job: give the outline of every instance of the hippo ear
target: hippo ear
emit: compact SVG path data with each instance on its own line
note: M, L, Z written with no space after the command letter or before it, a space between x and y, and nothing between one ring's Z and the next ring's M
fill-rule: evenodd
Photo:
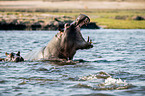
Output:
M19 56L20 56L20 51L18 51L16 55Z
M9 55L6 51L5 54L7 57Z

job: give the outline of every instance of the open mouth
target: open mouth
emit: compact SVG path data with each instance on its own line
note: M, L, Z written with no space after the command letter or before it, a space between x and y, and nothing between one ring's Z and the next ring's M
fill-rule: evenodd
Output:
M90 18L87 16L83 14L80 14L78 18L73 22L72 21L71 25L75 25L77 27L82 27L84 25L88 26L86 25L90 22Z
M84 21L86 26L88 26L86 25L90 23L90 20L87 18L86 17L85 21Z
M84 24L81 26L86 25L86 26L90 23L90 19L89 18L85 18L84 22L83 20ZM92 41L88 35L87 42L90 44L92 44Z
M89 24L90 20L89 18L85 18L82 22L78 22L78 25L76 26L82 27L84 25L88 26L87 25Z
M87 26L90 22L90 20L86 15L83 19L83 21L81 17L81 19L77 21L77 27L81 28L83 25ZM87 41L85 42L89 42L87 43L92 44L92 41L88 35ZM81 22L80 23L80 21L81 21Z

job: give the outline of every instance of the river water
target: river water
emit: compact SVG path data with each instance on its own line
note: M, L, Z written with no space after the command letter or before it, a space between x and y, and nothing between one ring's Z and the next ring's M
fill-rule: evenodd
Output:
M53 62L47 61L43 62L37 61L32 62L28 61L16 63L14 62L0 62L0 96L130 96L141 96L145 95L145 30L143 29L102 29L100 30L81 30L84 38L87 40L87 35L91 38L94 46L92 49L82 50L78 50L74 57L73 61L78 63L71 63ZM5 57L5 52L14 52L21 51L21 55L23 56L30 51L36 48L39 48L47 45L48 41L52 39L52 38L58 31L0 31L0 58Z

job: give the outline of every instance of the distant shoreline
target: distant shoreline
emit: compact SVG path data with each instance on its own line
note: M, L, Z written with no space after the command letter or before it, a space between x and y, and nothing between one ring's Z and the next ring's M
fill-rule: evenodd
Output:
M73 1L66 1L60 0L56 2L54 2L47 0L40 0L34 1L36 0L31 1L27 1L23 0L25 1L0 1L0 8L11 8L11 9L15 8L22 9L20 8L25 9L34 9L38 8L43 9L65 9L63 10L68 9L85 9L83 10L92 9L145 9L145 1L141 0L140 1L140 2L138 1L130 2L126 0L120 0L112 1L110 0L106 1L108 0L104 1L106 0L101 1L89 0Z
M16 29L20 29L17 27L15 25L22 24L20 25L24 27L19 27L21 28L33 30L37 29L44 30L56 30L57 28L58 27L51 27L53 26L58 26L58 22L57 22L52 19L56 18L63 22L63 23L70 22L76 19L76 17L80 14L84 14L88 15L91 19L92 24L93 22L93 26L95 25L106 29L145 29L145 4L145 0L140 0L141 2L133 0L112 0L114 1L109 0L97 1L93 0L87 1L88 0L74 1L69 1L57 0L57 2L51 2L49 0L25 1L22 0L18 1L0 1L0 21L2 25L8 26L12 23L15 27ZM7 29L13 29L10 25L10 28ZM44 1L48 1L50 2L42 2ZM134 2L129 2L129 1L133 1ZM36 28L34 26L38 26ZM94 29L95 27L91 27ZM12 22L14 21L16 21L17 22ZM64 2L59 2L62 1ZM33 29L32 26L34 27Z
M8 13L3 12L5 13L2 12L0 15L0 30L54 30L63 29L66 22L67 23L72 23L75 19L75 18L68 16L60 16L48 14L39 14L23 13L12 13L6 12ZM82 26L82 28L87 29L99 29L100 27L95 24L97 23L93 22L91 22L86 26Z

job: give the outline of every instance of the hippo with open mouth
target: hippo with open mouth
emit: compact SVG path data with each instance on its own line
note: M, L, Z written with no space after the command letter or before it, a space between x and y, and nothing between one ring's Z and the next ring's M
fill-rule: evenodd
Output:
M80 14L78 18L73 22L70 24L66 23L64 27L64 29L61 33L61 31L55 35L51 41L47 44L48 45L44 47L39 50L34 50L27 54L24 58L26 60L33 60L31 61L38 60L50 60L54 58L68 60L72 60L74 55L75 55L76 51L80 49L88 49L93 47L93 44L92 46L90 39L89 41L89 36L87 41L84 40L80 31L81 26L85 25L83 24L87 25L90 21L89 17L83 14Z

